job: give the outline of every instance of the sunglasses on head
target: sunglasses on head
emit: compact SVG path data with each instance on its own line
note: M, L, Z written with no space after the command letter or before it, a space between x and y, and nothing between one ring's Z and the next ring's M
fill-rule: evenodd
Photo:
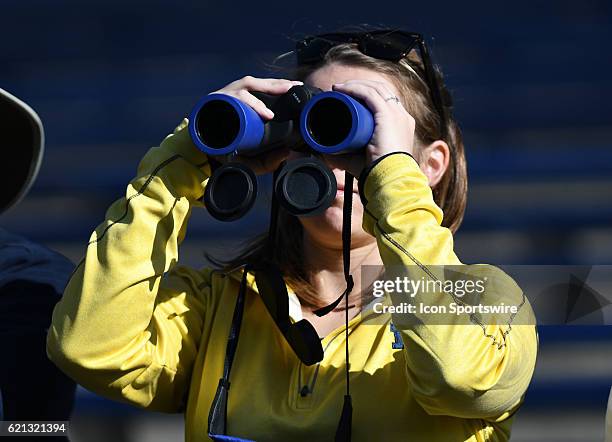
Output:
M421 34L398 30L388 29L390 30L377 30L362 32L339 32L308 36L296 43L295 50L298 65L314 65L324 60L326 54L333 47L344 43L356 44L359 51L365 55L378 59L390 61L396 63L403 59L413 50L418 50L424 67L424 78L420 78L428 85L433 103L440 118L440 132L444 140L447 136L448 114L440 85L423 38Z

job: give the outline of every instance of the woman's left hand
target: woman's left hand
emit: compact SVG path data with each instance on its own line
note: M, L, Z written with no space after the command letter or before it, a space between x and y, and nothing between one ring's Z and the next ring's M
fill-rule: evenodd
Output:
M344 83L334 84L332 87L334 91L340 92L361 100L373 114L375 125L373 135L365 150L365 155L361 152L353 154L330 155L326 156L330 164L347 170L357 178L364 168L380 157L393 152L406 152L413 155L415 127L415 120L406 110L389 86L382 82L367 80L352 80Z

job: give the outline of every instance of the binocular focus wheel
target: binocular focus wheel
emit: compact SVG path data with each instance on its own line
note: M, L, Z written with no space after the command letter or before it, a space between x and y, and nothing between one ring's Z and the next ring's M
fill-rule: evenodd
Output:
M253 207L257 194L257 180L253 171L242 164L238 163L229 163L219 167L208 180L205 191L204 198L205 206L210 214L216 219L222 221L234 221L244 216Z
M311 157L294 160L287 163L281 171L275 184L275 193L281 205L293 215L310 216L319 214L329 207L335 198L337 190L337 183L334 175L324 163L316 158Z

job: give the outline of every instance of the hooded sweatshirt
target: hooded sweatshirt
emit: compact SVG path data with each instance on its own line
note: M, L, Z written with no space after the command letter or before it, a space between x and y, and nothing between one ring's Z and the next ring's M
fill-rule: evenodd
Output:
M226 346L242 272L224 274L208 269L196 270L179 265L179 245L185 235L191 210L203 206L201 199L211 172L207 157L192 145L185 120L171 135L145 155L124 196L107 210L106 219L93 231L84 256L54 312L47 342L48 355L56 364L85 387L104 396L152 410L185 413L185 437L188 442L208 441L208 414L222 373ZM416 321L392 327L390 321L369 321L370 315L364 311L349 322L350 382L353 403L352 440L487 441L508 441L513 416L520 405L534 369L537 341L535 326L504 323L497 325L429 325ZM324 357L318 366L303 366L266 310L253 278L249 273L241 332L230 378L227 434L258 441L333 441L342 406L345 386L345 326L339 327L323 338ZM408 155L389 155L376 164L360 184L365 209L362 227L376 238L384 267L415 264L461 264L454 252L452 232L441 226L442 214L417 163ZM523 294L511 278L501 275L494 289L518 305ZM532 314L528 303L521 303L523 313ZM312 386L309 394L302 394L304 385Z

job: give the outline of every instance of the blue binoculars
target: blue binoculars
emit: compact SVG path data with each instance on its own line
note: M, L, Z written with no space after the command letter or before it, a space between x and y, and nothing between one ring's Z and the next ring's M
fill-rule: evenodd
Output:
M253 156L281 147L289 147L295 150L313 153L338 154L359 150L368 145L374 130L374 120L371 112L359 101L345 94L304 86L294 86L286 94L275 96L253 92L275 115L271 121L264 121L251 107L234 97L223 94L210 94L199 101L193 109L189 117L189 132L195 146L212 157L233 154ZM287 162L275 176L274 195L283 207L292 214L302 216L316 215L330 206L336 196L337 186L335 176L316 155ZM253 205L257 194L257 182L254 172L239 162L230 162L216 168L207 185L204 197L205 207L214 218L225 221L236 220L248 212Z
M375 128L372 114L362 103L345 94L331 91L323 92L318 89L306 86L295 86L281 96L275 96L254 92L255 96L261 100L274 112L275 116L271 121L265 121L249 106L234 97L222 94L210 94L199 101L190 114L190 134L195 146L210 156L226 155L233 153L244 155L256 155L282 145L291 147L297 145L301 139L314 151L327 154L332 154L353 151L363 148L369 141Z

